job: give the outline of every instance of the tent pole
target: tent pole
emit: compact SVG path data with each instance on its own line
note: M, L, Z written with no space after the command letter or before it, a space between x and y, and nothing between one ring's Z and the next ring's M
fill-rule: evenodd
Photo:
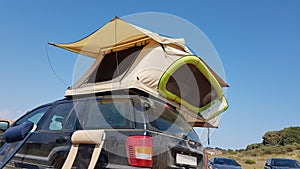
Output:
M207 134L208 132L208 145L210 145L210 131L208 126L207 128L208 130Z
M116 51L115 57L117 65L117 73L118 73L117 77L119 78L120 75L119 66L117 55L118 51ZM117 42L117 20L115 20L115 45ZM120 79L119 80L120 82Z

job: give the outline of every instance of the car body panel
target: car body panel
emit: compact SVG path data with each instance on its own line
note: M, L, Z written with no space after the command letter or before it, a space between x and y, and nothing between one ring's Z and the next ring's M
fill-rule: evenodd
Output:
M129 110L133 113L133 117L126 117L135 124L131 126L131 122L120 128L112 127L102 128L105 132L106 137L102 150L95 168L140 168L138 167L130 166L127 155L126 144L127 138L131 136L150 136L152 139L152 145L153 153L152 160L153 168L180 168L184 167L193 168L205 168L205 158L203 153L203 149L198 137L194 136L195 133L190 125L190 132L184 134L172 133L173 130L167 131L155 130L150 122L149 115L151 110L146 106L154 106L156 111L158 107L165 108L163 102L151 100L140 96L125 96L115 96L115 104L122 103L122 100L129 100L129 104L133 103L134 108ZM71 145L71 137L74 131L84 129L97 129L97 126L86 125L85 121L89 115L89 111L93 104L106 104L111 98L111 96L102 96L95 98L65 99L53 102L47 111L36 123L38 126L37 131L33 133L17 154L11 161L8 167L25 168L61 168L69 152ZM93 147L89 145L83 145L79 147L79 151L74 164L78 168L87 168L93 151ZM71 103L76 107L77 102L83 103L76 113L72 111L76 108L72 108L70 112L65 114L65 121L55 114L59 106L66 108L60 110L67 110L66 105ZM176 154L180 154L196 158L197 162L197 166L191 166L176 162ZM65 129L69 120L73 118L72 113L76 115L76 121L71 129ZM53 126L48 129L53 121L57 124L59 122L63 122L62 128L58 130ZM167 109L163 113L170 113L173 114L179 113L172 109ZM182 122L182 125L187 125L189 122ZM23 117L24 118L30 115L31 111ZM115 108L109 109L112 114ZM21 117L15 124L23 120ZM120 110L125 110L122 106ZM56 130L50 130L51 128ZM90 126L90 128L85 127Z
M264 169L299 169L300 167L300 163L297 161L293 159L283 158L272 158L268 159L264 167Z

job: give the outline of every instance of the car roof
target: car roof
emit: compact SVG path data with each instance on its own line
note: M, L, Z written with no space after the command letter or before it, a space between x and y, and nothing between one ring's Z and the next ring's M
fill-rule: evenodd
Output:
M278 160L293 160L295 159L285 158L271 158L269 159Z

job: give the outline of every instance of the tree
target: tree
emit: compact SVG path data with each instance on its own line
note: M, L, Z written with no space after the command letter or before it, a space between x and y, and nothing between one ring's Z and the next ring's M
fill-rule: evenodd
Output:
M256 144L251 144L246 147L246 150L250 150L257 149L263 146L263 144L261 143L254 143Z
M277 131L270 131L265 133L263 137L263 144L266 145L283 145L296 143L300 143L300 127L290 127L288 128L284 128L283 130Z

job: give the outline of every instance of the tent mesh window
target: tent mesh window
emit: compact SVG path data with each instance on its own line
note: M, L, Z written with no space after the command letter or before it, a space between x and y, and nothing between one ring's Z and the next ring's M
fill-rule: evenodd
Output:
M132 65L144 46L136 46L122 51L112 52L108 54L105 55L103 59L99 65L95 70L90 77L88 81L88 83L93 83L107 81L114 79L119 76L126 72Z
M216 98L216 92L209 82L196 66L192 64L185 64L176 70L169 79L166 86L166 89L174 94L179 97L196 107L200 107L204 106L209 103Z

